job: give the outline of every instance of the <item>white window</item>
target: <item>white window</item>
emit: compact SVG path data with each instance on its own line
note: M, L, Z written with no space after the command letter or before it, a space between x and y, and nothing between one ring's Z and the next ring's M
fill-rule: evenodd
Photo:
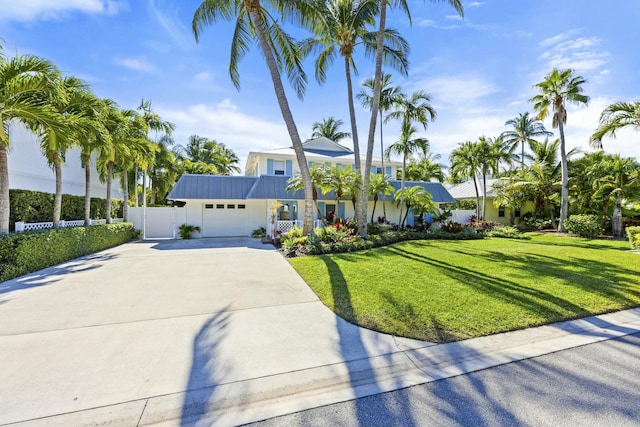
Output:
M274 163L274 175L285 175L285 161L274 160L273 165Z

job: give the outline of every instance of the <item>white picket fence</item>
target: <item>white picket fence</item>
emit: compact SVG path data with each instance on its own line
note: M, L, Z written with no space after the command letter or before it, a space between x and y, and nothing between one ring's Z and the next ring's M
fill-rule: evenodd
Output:
M283 220L276 220L273 224L271 221L271 217L267 217L267 236L272 238L278 235L282 235L288 232L294 227L298 227L302 228L304 221L302 220L289 221ZM316 219L313 223L314 228L324 227L323 221Z
M53 228L53 222L26 223L24 222L15 222L15 231L20 232L49 229ZM62 228L77 227L84 226L84 220L59 220L59 227ZM90 219L90 225L106 224L106 219ZM117 219L112 219L112 222L123 222L122 217Z

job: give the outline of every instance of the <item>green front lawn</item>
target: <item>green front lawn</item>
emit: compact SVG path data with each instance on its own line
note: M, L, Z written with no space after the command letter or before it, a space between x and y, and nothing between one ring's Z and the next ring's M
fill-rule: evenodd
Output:
M589 240L551 235L534 234L532 240L492 239L469 241L412 241L356 253L304 257L291 259L291 263L326 305L347 320L368 328L396 335L436 342L448 342L640 306L640 254L630 252L627 241Z

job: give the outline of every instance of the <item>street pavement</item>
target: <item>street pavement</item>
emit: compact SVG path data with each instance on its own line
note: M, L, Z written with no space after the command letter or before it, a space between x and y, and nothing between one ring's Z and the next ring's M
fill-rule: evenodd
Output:
M640 309L442 345L395 337L359 328L332 314L277 251L255 239L216 239L149 241L130 243L0 284L0 425L33 426L193 426L238 425L423 384L520 360L640 332Z
M635 427L640 425L640 333L554 353L413 387L313 409L252 424L251 427L336 426L382 426L448 427L455 426L530 426Z

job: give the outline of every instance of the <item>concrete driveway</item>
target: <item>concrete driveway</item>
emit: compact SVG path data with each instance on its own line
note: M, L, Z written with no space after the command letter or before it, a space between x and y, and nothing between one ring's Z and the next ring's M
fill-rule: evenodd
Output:
M372 358L381 357L386 366L401 349L425 347L430 343L401 339L360 329L342 320L325 307L277 251L253 238L134 242L0 284L0 425L23 422L19 425L149 425L211 425L211 412L225 414L212 418L223 425L262 419L275 413L257 411L247 419L247 406L279 398L286 414L286 397L313 388L318 389L338 381L350 389L358 380L352 372L371 372L376 366ZM244 409L235 413L231 409L241 403ZM340 397L341 401L355 396L349 392ZM199 423L208 412L209 421Z

